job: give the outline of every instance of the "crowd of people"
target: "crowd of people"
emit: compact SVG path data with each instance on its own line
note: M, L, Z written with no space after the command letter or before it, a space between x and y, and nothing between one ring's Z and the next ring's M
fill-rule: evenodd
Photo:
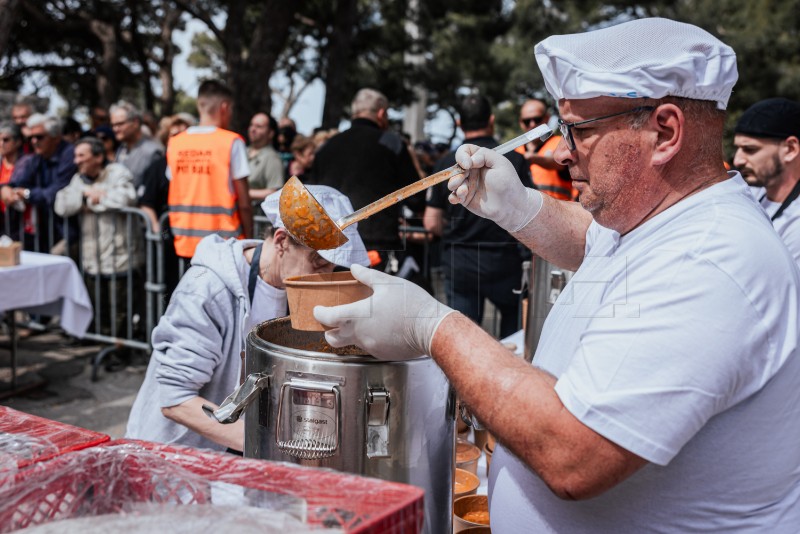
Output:
M497 145L491 103L480 94L463 98L458 113L465 144L445 153L426 143L411 144L388 125L389 100L375 89L363 88L352 99L350 128L303 137L290 121L259 112L251 118L246 139L228 129L234 104L230 90L217 80L202 83L197 98L198 119L180 114L155 123L128 102L92 111L92 131L69 140L63 123L18 104L10 111L14 124L2 124L2 208L32 225L30 205L49 208L46 217L58 221L82 211L82 225L55 224L59 233L100 231L83 255L98 259L83 265L89 277L119 271L139 261L133 246L122 263L106 253L121 236L91 218L105 211L138 205L156 231L167 213L175 256L192 260L191 275L182 277L152 337L153 354L128 424L128 437L242 451L242 425L223 426L203 415L201 405L217 406L239 381L244 335L255 323L287 314L283 280L286 276L348 268L375 293L363 302L314 310L332 346L358 345L378 359L401 360L430 355L444 371L466 405L498 439L490 478L492 528L500 532L765 532L793 532L800 519L800 222L800 104L780 97L760 101L745 112L735 126L733 171L722 153L725 110L738 76L734 50L700 28L664 19L642 19L582 34L549 37L536 46L535 55L547 89L558 108L557 134L502 156L490 150ZM278 217L278 192L289 175L298 175L333 216L346 214L454 162L464 171L406 202L405 210L422 216L427 234L441 240L447 305L399 274L414 254L401 229L404 208L395 205L350 228L346 247L316 252L294 241ZM575 273L548 316L532 365L516 357L478 326L487 299L502 312L501 337L518 330L519 301L512 292L531 253ZM533 98L520 105L519 127L524 132L553 120L546 101ZM271 221L266 236L253 236L253 202Z

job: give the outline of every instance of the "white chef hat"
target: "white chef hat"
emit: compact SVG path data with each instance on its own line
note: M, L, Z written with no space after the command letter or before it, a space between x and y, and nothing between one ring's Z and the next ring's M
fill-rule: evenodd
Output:
M317 251L319 255L330 262L343 267L350 268L353 262L368 267L370 263L365 246L357 230L357 223L344 229L344 233L348 239L346 243L335 249ZM353 212L354 210L348 197L332 187L320 185L304 185L308 190L321 205L334 221ZM275 228L286 228L279 214L280 189L266 197L260 206Z
M552 36L538 43L535 48L536 61L543 75L547 90L556 99L583 99L605 96L628 98L660 98L672 96L701 100L716 101L718 109L726 109L733 86L738 78L735 51L700 27L661 18L644 18L586 33Z

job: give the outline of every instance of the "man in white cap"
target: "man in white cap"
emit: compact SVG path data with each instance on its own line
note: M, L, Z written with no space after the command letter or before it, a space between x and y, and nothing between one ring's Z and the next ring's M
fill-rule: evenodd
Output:
M262 207L272 224L263 241L223 239L215 234L201 240L193 257L191 267L182 278L173 294L166 312L152 334L153 350L144 382L133 405L127 427L126 437L166 443L174 443L212 449L241 451L243 446L243 421L225 426L207 417L202 410L203 403L216 407L238 386L246 335L256 324L288 314L284 279L293 276L333 271L336 265L348 268L354 263L367 266L369 262L365 247L355 226L345 229L349 242L339 249L317 252L296 242L286 231L278 213L279 191L264 199ZM331 215L338 218L354 211L349 199L333 188L313 185L307 188Z
M548 90L559 103L563 139L553 156L567 167L580 194L580 204L559 201L522 186L503 156L465 144L456 159L467 173L450 181L451 201L494 221L548 261L577 271L549 315L531 366L516 358L466 318L435 302L418 287L354 266L353 275L375 288L372 298L345 306L316 309L316 319L335 328L325 334L332 344L357 343L378 357L403 359L430 353L464 400L498 440L489 482L493 532L796 532L800 521L800 367L799 341L800 273L738 172L725 173L721 149L725 108L737 77L734 51L698 27L662 19L643 19L583 34L550 37L537 45L534 51Z

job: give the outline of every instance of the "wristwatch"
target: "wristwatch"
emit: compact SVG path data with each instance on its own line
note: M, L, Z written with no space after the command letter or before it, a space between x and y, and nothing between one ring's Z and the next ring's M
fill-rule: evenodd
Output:
M22 195L24 200L28 200L30 197L30 189L26 188L24 190L23 188Z

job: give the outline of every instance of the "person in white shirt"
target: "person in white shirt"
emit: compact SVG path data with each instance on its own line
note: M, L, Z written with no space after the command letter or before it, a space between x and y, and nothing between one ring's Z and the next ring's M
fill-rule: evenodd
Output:
M800 103L783 98L770 98L754 104L740 118L735 128L734 144L736 148L733 163L745 179L749 178L762 189L755 192L757 198L771 219L776 230L800 266L800 202L796 201L800 193Z
M171 138L167 148L167 176L170 181L168 197L170 230L173 235L177 256L191 258L201 237L215 233L228 237L250 238L253 234L253 214L247 179L250 172L243 139L237 133L227 130L233 113L233 93L228 87L216 80L206 80L199 86L197 102L200 123Z
M548 37L534 48L547 90L558 101L562 139L553 157L568 168L581 203L563 202L523 187L506 157L468 144L459 148L456 159L466 173L450 179L451 200L497 223L547 261L576 272L549 314L532 365L516 357L465 317L443 306L414 284L354 266L353 275L373 288L372 297L349 305L315 308L315 318L332 327L325 336L333 346L355 343L381 359L406 359L429 353L443 369L460 397L500 442L492 460L489 487L491 529L504 534L536 532L576 533L661 532L798 532L800 510L800 272L738 172L727 173L723 165L722 140L726 107L737 75L735 51L704 30L687 24L653 17L579 34Z

